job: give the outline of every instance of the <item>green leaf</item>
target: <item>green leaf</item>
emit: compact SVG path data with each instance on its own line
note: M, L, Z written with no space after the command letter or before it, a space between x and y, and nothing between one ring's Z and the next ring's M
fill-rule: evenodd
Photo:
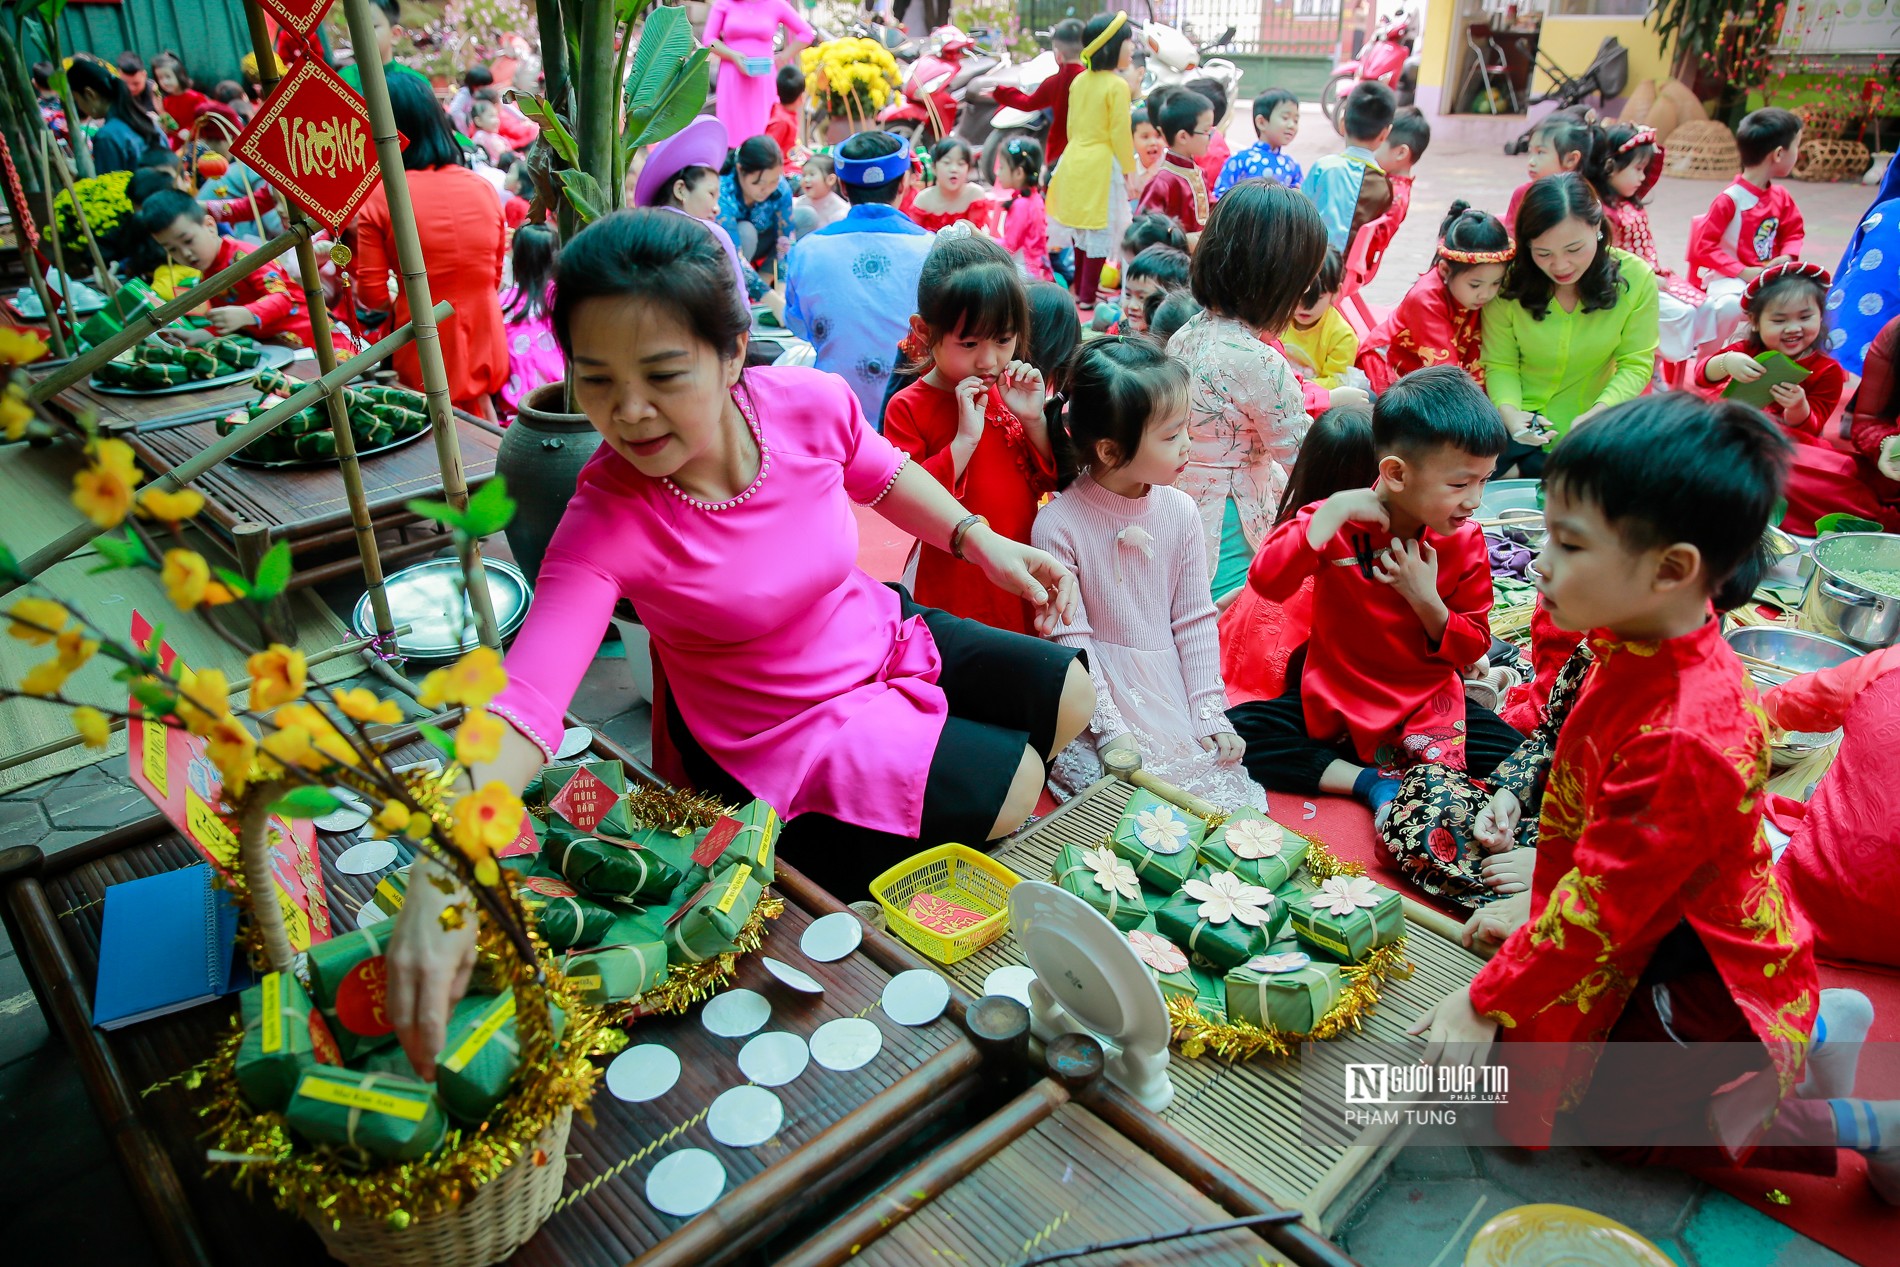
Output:
M288 541L280 540L259 561L255 583L250 598L260 602L267 602L282 594L288 586L292 568L291 548Z
M301 786L292 789L269 807L271 813L294 819L310 819L329 813L341 807L342 803L337 796L325 788L310 786Z
M419 517L439 522L453 529L461 529L465 523L464 512L444 502L427 501L418 499L409 501L405 506L409 511Z
M254 590L251 581L233 570L222 567L213 567L213 574L238 598L249 598Z
M597 180L590 174L575 168L567 168L558 173L565 195L583 224L591 223L605 213L605 196Z
M440 751L453 762L455 758L455 742L449 734L438 727L422 722L417 728L422 738Z
M538 95L516 92L512 94L514 102L523 114L542 127L541 135L564 161L571 164L578 162L578 145L564 120L548 101Z
M90 575L124 568L155 567L156 564L140 539L126 535L107 534L96 538L93 544L96 552L106 561L90 570Z
M11 550L3 544L0 544L0 578L11 580L22 579L17 558Z
M683 63L673 68L650 102L639 99L629 102L626 126L629 146L634 148L659 142L677 133L695 118L703 106L710 87L709 53L702 47L693 50Z
M1845 512L1837 512L1820 517L1815 524L1817 536L1824 536L1842 533L1865 532L1881 532L1882 528L1880 524Z
M615 9L616 20L623 24L634 22L651 4L654 0L616 0Z
M516 510L516 502L508 495L504 477L496 474L469 498L464 518L464 528L470 537L479 539L501 530L512 520Z
M150 679L142 679L133 683L131 689L132 696L148 714L167 715L175 711L176 695L161 683Z

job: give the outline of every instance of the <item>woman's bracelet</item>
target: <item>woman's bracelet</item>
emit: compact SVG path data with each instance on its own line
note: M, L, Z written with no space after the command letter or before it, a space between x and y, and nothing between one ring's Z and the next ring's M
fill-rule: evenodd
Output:
M949 550L953 557L960 561L966 561L964 551L964 543L969 531L979 524L988 525L988 519L980 514L969 514L954 526L949 538Z

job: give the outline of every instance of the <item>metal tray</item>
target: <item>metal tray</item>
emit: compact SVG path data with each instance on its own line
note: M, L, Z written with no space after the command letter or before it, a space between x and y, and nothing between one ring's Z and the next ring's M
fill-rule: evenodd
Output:
M232 464L251 468L273 470L318 469L337 466L338 457L276 459L268 460L248 458L243 450L227 459ZM423 438L431 433L428 427L419 431L372 448L358 450L357 457L363 460L398 449Z
M400 650L409 657L426 660L450 659L478 645L471 615L466 639L462 638L463 616L467 606L462 590L462 573L458 559L441 557L399 571L386 578L386 592L394 625L411 624L412 630L399 638ZM523 572L511 563L497 560L483 560L499 635L504 640L518 630L526 617L533 591ZM373 638L376 628L367 592L355 605L351 623L359 635Z
M46 316L36 292L30 286L20 288L8 302L8 307L20 318L30 321L43 321ZM105 308L108 300L90 288L72 300L72 315L78 317L88 316Z
M278 345L259 344L262 356L258 365L246 370L240 370L158 389L141 389L101 385L96 376L88 379L88 386L91 391L103 395L134 397L157 397L212 389L246 382L262 371L283 368L295 360L296 350Z

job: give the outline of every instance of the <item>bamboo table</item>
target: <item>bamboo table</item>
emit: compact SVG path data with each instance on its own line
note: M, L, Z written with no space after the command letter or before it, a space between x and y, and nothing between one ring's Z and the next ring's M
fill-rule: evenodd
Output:
M1390 1127L1373 1127L1352 1135L1340 1127L1319 1137L1302 1129L1302 1094L1324 1086L1336 1087L1343 1102L1344 1058L1336 1044L1319 1043L1282 1062L1265 1056L1231 1065L1211 1057L1188 1059L1174 1051L1169 1067L1177 1095L1159 1119L1221 1161L1278 1205L1299 1210L1322 1235L1333 1232L1373 1184L1404 1141ZM1446 993L1469 983L1483 961L1438 932L1443 919L1427 927L1409 906L1407 956L1415 969L1411 977L1386 981L1377 1007L1365 1021L1362 1036L1416 1059L1420 1041L1405 1037L1405 1026ZM1106 778L1009 842L995 857L1025 879L1047 880L1063 843L1092 846L1111 834L1133 790L1131 783ZM981 994L985 978L997 967L1023 962L1013 937L1007 936L944 971L971 993ZM1313 1066L1302 1079L1303 1063Z
M884 1049L868 1066L844 1075L813 1066L778 1092L786 1110L781 1135L752 1151L712 1144L700 1113L720 1091L745 1082L734 1061L743 1040L716 1038L702 1026L697 1013L636 1023L632 1041L666 1043L682 1056L680 1084L658 1100L640 1105L620 1103L603 1088L594 1100L595 1125L575 1122L566 1181L572 1199L514 1259L522 1264L712 1264L757 1257L760 1248L937 1120L961 1111L974 1089L981 1057L951 1014L921 1029L897 1026L876 1009L888 972L862 953L833 964L811 964L796 952L799 933L814 915L792 897L780 919L768 923L765 952L800 963L827 987L822 997L796 995L774 983L754 955L743 963L737 984L763 992L774 1004L770 1027L807 1035L825 1020L862 1013L876 1021L884 1035ZM330 1262L313 1232L293 1218L235 1192L222 1175L207 1175L194 1095L176 1084L140 1093L208 1056L235 1013L235 996L109 1033L91 1027L91 1005L105 886L199 862L197 850L157 816L45 860L33 846L0 851L1 911L48 1021L72 1051L158 1244L172 1264L254 1264L265 1245L274 1267ZM659 1214L644 1199L645 1176L664 1155L685 1147L709 1147L727 1167L728 1191L712 1209L688 1222ZM331 865L353 834L318 836L333 926L346 931L379 877L341 876ZM780 891L811 891L791 868L782 868Z

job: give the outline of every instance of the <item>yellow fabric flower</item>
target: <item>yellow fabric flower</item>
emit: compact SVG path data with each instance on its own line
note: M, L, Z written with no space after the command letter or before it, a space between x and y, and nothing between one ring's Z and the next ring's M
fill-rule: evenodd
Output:
M153 485L145 489L138 498L139 511L150 518L173 523L194 518L203 508L205 500L202 494L189 488L169 492Z
M225 789L232 794L241 793L250 779L257 750L256 741L249 730L236 718L228 714L215 720L206 731L207 755L219 771Z
M111 529L121 524L132 507L134 490L144 477L138 469L130 446L118 439L95 440L88 448L95 464L74 476L73 504L100 529Z
M210 581L208 562L199 554L186 549L174 548L164 552L160 578L169 598L180 610L190 611L204 601Z
M337 708L347 717L359 722L393 725L402 722L402 712L396 701L380 699L366 688L350 688L342 690L333 690L330 695Z
M433 671L426 676L419 689L420 702L427 708L439 708L445 705L460 705L472 708L485 705L506 686L507 678L498 652L486 647L477 647L462 656L454 665Z
M328 716L315 706L306 702L296 702L283 705L273 715L274 722L281 728L298 727L306 732L313 747L325 756L347 766L358 766L361 761L361 755L338 730Z
M54 600L34 597L26 597L17 601L8 613L15 619L7 631L10 636L27 642L32 645L48 645L63 630L71 616L64 606Z
M274 642L269 648L251 655L247 660L247 668L251 675L250 706L253 710L263 711L303 697L306 686L306 657L302 651Z
M228 679L221 670L209 669L198 671L185 668L178 674L179 694L178 714L190 733L203 737L208 736L214 723L230 714Z
M400 800L388 799L375 816L374 822L379 831L386 836L393 836L403 831L409 824L412 811Z
M481 709L472 709L466 714L455 734L457 761L464 766L495 761L499 755L504 731L504 722Z
M0 329L0 362L12 365L25 365L37 361L45 354L47 347L46 340L32 331L9 327Z
M89 706L80 706L73 709L71 716L75 729L81 737L86 747L100 749L107 745L110 734L110 722L103 712Z
M33 411L17 385L8 387L3 397L0 397L0 431L7 441L17 441L23 436L34 416ZM0 339L10 332L0 327Z
M452 806L451 841L475 865L477 883L492 884L499 878L493 854L507 845L518 835L525 809L522 802L500 781L491 781L477 791L463 795Z

